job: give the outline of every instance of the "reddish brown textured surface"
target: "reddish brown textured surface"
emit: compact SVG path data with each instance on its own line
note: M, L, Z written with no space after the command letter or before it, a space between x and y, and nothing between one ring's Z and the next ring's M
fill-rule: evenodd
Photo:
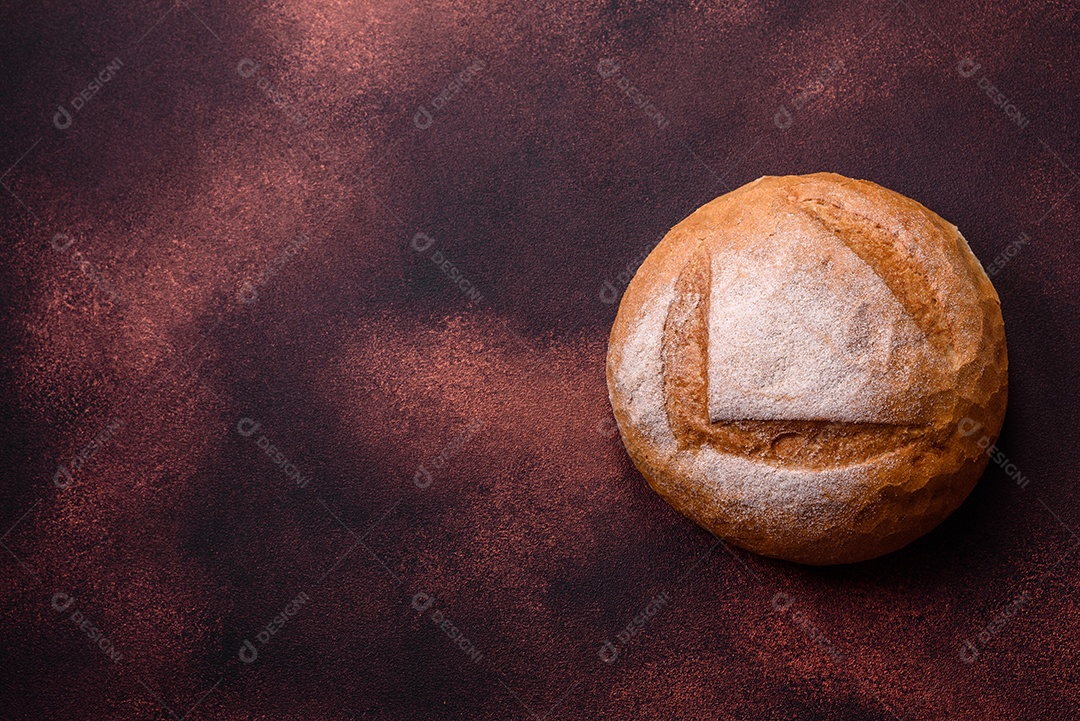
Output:
M1071 719L1080 715L1078 571L1078 291L1077 11L1063 4L929 3L677 5L610 2L548 8L477 3L186 3L26 3L5 9L0 212L3 224L4 472L0 560L0 719L182 719ZM1010 405L1000 447L1029 482L1021 488L994 462L963 507L936 531L895 555L849 567L810 569L729 550L651 493L614 437L604 380L605 341L616 309L604 287L701 202L762 175L820 171L870 179L918 200L958 225L985 266L1022 236L1027 239L995 276L1010 341ZM120 67L60 130L52 118L116 58ZM109 637L115 662L70 617L77 612ZM438 251L476 290L471 299L430 257ZM295 614L263 644L256 635L299 596ZM291 478L257 445L263 436L297 469ZM981 85L994 84L1023 118L1015 123ZM630 82L656 107L650 118L618 84ZM69 481L56 474L85 448L91 452ZM262 424L250 437L236 431L244 417ZM239 658L246 639L259 653L251 664ZM433 102L463 70L468 82Z

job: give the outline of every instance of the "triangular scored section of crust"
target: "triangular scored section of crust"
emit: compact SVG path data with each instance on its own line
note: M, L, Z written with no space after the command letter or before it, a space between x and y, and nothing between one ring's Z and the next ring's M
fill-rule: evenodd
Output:
M834 235L799 213L779 218L779 226L767 237L745 237L735 244L715 244L711 249L711 281L708 320L708 411L711 422L746 420L806 420L898 424L923 422L919 406L921 375L941 364L938 356L912 317L873 269Z

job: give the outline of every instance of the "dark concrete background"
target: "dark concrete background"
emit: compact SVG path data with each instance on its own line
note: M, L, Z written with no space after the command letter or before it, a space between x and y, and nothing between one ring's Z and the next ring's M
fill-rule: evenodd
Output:
M0 537L0 717L115 719L1073 719L1079 714L1077 573L1078 269L1077 9L1061 3L682 4L605 2L556 7L462 3L207 3L8 3L0 44L2 106L3 478ZM730 549L673 511L648 489L613 435L602 367L619 274L700 203L763 175L822 171L869 179L917 199L959 226L984 265L1013 252L993 278L1002 300L1010 351L1010 405L1000 448L1029 482L1021 487L994 463L963 507L933 533L892 556L848 567L805 568Z

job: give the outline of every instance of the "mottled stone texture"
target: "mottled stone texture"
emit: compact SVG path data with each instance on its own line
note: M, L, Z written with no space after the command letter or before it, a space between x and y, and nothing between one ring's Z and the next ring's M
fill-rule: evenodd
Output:
M1078 544L1078 205L1076 11L1063 4L967 3L584 3L580 4L193 2L32 2L5 9L0 39L0 180L4 490L0 513L0 716L6 719L1003 719L1077 716ZM726 548L655 496L634 469L615 435L603 377L606 340L620 292L645 252L671 227L706 200L760 176L824 170L871 180L922 202L960 228L1000 292L1009 344L1011 399L999 449L970 499L937 530L897 553L859 565L814 570Z

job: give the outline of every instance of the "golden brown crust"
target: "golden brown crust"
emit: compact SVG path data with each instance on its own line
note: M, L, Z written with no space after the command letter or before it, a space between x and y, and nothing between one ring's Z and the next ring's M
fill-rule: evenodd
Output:
M678 510L726 540L765 555L817 565L870 559L903 546L939 524L970 492L988 460L980 447L957 427L962 418L974 419L993 443L1003 419L1007 394L1007 354L999 300L992 285L957 229L915 201L871 183L822 172L809 176L764 177L710 202L673 228L643 263L624 294L610 337L607 372L611 401L627 452L655 490ZM821 341L826 351L858 359L867 367L858 392L835 380L827 392L852 394L836 400L797 397L819 390L808 361L787 358L784 350L755 348L710 359L710 321L716 335L751 323L728 312L758 313L756 306L730 305L746 285L745 274L764 277L786 305L761 322L793 325L789 316L816 302L800 295L806 274L860 306L844 316L845 347L836 351L836 334ZM768 392L748 386L745 401L731 379L756 377L753 363L777 362L793 381ZM828 313L810 308L809 324L831 322ZM863 300L847 284L878 290ZM858 346L874 342L879 353Z

